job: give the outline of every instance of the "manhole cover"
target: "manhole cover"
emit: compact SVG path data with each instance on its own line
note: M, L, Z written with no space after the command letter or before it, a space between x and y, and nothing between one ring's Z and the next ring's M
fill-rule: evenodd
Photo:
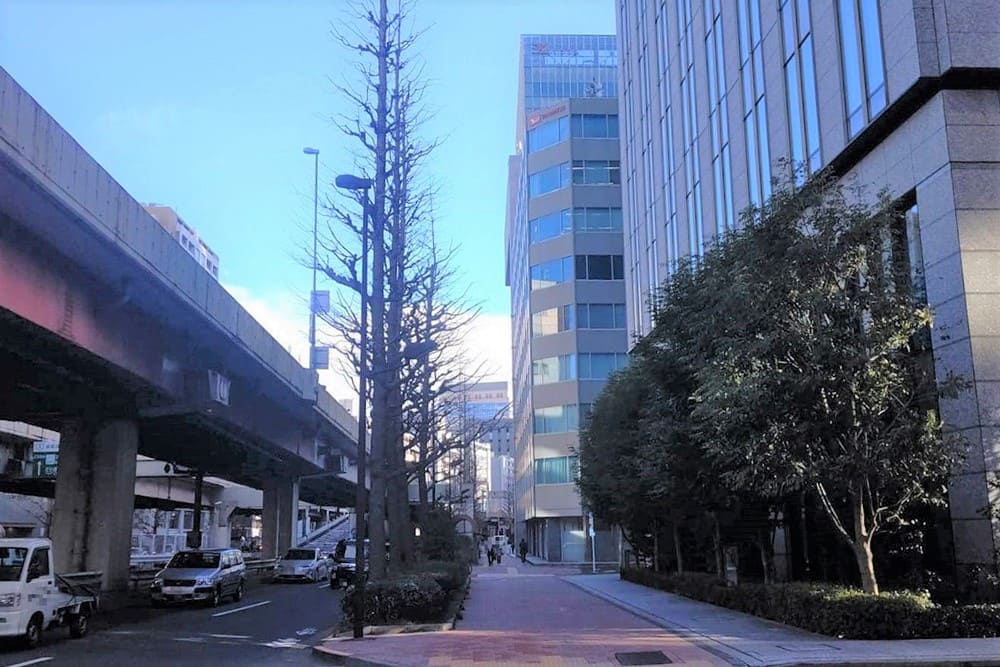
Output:
M620 665L626 666L657 665L672 664L672 661L661 651L643 651L639 652L634 652L616 653L615 656Z

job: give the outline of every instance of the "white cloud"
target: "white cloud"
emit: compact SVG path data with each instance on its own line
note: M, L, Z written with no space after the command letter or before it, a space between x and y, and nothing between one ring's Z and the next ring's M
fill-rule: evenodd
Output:
M284 346L301 365L306 366L308 359L308 312L304 299L291 293L270 293L266 295L256 295L246 288L238 285L223 285L230 293L276 340ZM471 324L464 338L465 353L471 364L482 365L485 381L500 381L511 382L511 321L508 315L480 314ZM354 384L340 374L338 360L331 355L331 370L319 371L320 381L334 398L356 400Z
M508 315L480 314L471 325L469 331L464 338L467 357L474 363L483 362L484 381L504 381L510 384L512 377L512 342L511 319Z
M291 293L269 294L263 297L252 294L246 287L232 285L224 285L225 289L304 367L308 365L308 311L304 299ZM356 391L350 381L339 373L339 367L335 358L331 358L331 369L319 371L320 382L336 400L356 399Z

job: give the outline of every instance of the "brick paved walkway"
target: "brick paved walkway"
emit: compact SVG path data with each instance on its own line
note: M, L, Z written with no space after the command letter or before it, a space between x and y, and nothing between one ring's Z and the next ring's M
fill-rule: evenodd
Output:
M482 667L486 665L621 665L615 654L660 651L673 663L703 667L729 664L720 658L679 637L562 580L559 576L578 573L580 569L522 565L515 559L506 560L499 566L475 568L470 592L463 618L454 631L378 637L364 640L329 640L322 643L322 649L352 657L354 664L377 664L404 667Z

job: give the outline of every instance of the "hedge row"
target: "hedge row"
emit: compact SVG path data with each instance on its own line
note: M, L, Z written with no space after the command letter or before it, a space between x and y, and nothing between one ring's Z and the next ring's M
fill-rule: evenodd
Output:
M430 561L415 566L406 573L375 582L368 582L365 587L365 624L370 625L396 624L402 622L431 622L442 620L452 595L463 588L468 578L469 569L466 564L443 561ZM341 602L345 623L353 623L356 588L352 585L347 590Z
M700 573L671 574L657 573L647 569L626 568L622 572L622 578L640 584L806 629L821 634L851 639L892 639L1000 636L1000 604L949 606L936 605L926 595L909 592L890 592L873 595L856 589L820 584L797 583L768 585L755 583L747 583L731 586L713 575Z

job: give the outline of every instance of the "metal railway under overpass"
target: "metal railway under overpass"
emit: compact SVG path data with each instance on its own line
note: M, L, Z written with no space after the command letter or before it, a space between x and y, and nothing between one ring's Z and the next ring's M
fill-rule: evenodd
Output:
M103 570L105 587L118 589L126 580L137 453L264 490L264 546L269 553L289 547L298 498L320 505L350 505L355 485L339 473L344 461L354 458L356 422L319 384L315 373L302 367L132 198L6 72L0 68L0 419L23 421L60 432L61 440L52 532L58 569Z

